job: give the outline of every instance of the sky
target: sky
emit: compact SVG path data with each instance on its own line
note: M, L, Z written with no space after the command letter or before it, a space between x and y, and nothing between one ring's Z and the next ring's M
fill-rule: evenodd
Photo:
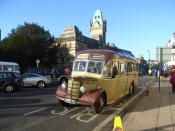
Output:
M0 18L1 40L8 36L12 29L24 24L24 22L31 23L36 23L43 27L47 30L56 37L59 37L63 31L65 26L77 25L80 31L82 31L83 35L90 37L89 27L95 11L98 9L102 10L103 17L107 22L107 27L106 42L115 43L116 46L123 49L130 50L137 57L143 55L146 60L149 58L149 50L151 59L156 59L156 47L160 47L165 46L168 41L172 36L175 31L175 0L0 0Z

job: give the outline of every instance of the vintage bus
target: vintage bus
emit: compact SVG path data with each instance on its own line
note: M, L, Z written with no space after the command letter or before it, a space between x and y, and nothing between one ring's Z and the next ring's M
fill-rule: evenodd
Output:
M21 74L20 73L20 69L18 64L14 62L8 62L0 61L0 72L5 71L17 73Z
M91 50L87 50L79 52L76 57L73 66L72 72L70 77L67 83L62 83L57 89L56 93L56 97L60 103L66 105L67 103L71 104L75 104L86 105L91 106L95 113L100 113L105 105L111 104L120 99L128 94L132 94L135 90L137 84L138 72L138 64L135 57L131 54L120 51L116 51L100 49L96 50L95 49Z

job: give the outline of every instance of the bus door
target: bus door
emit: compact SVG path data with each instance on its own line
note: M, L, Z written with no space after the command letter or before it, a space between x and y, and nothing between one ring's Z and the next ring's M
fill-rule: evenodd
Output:
M121 92L122 96L126 94L125 93L127 86L127 67L125 62L120 62L120 72L119 73L121 77L121 82L120 80L121 84L120 83L122 90L122 94Z
M127 64L126 62L125 68L127 72L126 85L125 94L128 94L129 93L130 85L131 87L132 77L133 77L132 74L132 64L133 63L129 62Z
M121 96L122 92L123 92L121 86L122 86L120 81L122 80L122 76L117 74L119 73L119 62L115 61L112 61L108 63L105 70L103 74L104 75L104 79L101 81L101 85L105 88L106 88L108 100L108 102L112 102L114 101Z

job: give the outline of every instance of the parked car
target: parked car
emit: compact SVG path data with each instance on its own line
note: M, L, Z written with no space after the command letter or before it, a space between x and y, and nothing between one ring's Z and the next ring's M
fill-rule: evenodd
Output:
M58 80L61 75L61 73L57 72L55 69L51 68L28 68L27 73L31 73L38 74L44 76L50 76L51 78L52 84L54 84L58 83Z
M10 93L15 91L19 91L21 89L22 85L23 84L21 79L20 78L19 74L18 73L10 72L0 72L0 90Z
M32 73L26 73L22 75L21 74L21 78L23 82L23 86L25 87L30 86L36 86L40 88L44 88L45 87L49 84L51 84L51 80L50 76L43 76L38 74Z

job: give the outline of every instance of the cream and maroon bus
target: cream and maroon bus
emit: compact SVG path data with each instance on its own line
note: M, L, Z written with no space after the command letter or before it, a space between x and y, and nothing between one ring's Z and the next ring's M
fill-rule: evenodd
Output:
M75 59L73 66L71 75L67 83L62 83L57 89L56 93L56 97L60 103L64 105L71 104L75 104L86 105L91 106L94 112L100 113L105 105L114 103L117 100L128 94L132 94L135 90L137 84L138 72L138 64L135 57L132 54L126 53L123 51L116 51L100 49L96 50L94 49L92 50L85 50L78 53Z

